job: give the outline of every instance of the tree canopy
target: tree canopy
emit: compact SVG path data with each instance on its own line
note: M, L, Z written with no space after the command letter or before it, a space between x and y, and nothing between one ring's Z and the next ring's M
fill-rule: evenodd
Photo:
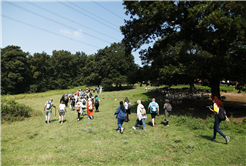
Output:
M27 52L23 52L19 46L8 46L5 48L1 49L2 56L1 57L1 94L15 94L27 92L40 92L52 89L66 89L70 87L82 85L102 85L106 88L114 85L119 86L126 83L132 84L136 83L131 74L137 69L133 55L129 55L126 59L124 51L124 45L120 43L114 43L100 50L94 55L87 55L83 52L77 52L74 54L68 51L62 50L54 50L51 56L44 52L31 55Z
M201 2L187 1L146 1L134 2L124 1L126 14L131 16L131 20L125 20L125 25L120 28L124 36L123 43L124 43L128 54L134 49L138 49L144 44L155 42L154 46L141 51L141 57L145 64L162 64L166 70L158 71L159 74L164 72L174 66L176 70L181 70L185 63L192 64L193 70L189 67L182 71L184 74L192 75L197 78L201 77L209 80L212 92L212 95L220 96L219 89L219 81L224 78L245 82L245 78L246 44L245 32L246 28L246 2L214 1L205 1ZM180 42L185 42L187 46L190 42L194 46L193 50L199 49L202 54L192 54L188 49L170 57L165 50L172 46L174 47ZM169 60L170 64L166 64L164 60L159 57L166 56L174 60ZM201 68L199 74L194 72L197 67ZM187 59L187 53L192 57ZM177 62L183 66L176 66Z

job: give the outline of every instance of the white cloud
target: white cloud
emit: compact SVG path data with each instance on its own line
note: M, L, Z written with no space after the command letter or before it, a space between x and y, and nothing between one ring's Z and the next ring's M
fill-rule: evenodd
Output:
M81 36L82 36L82 30L80 29L77 31L75 31L73 32L74 36L78 37Z
M80 29L76 31L71 31L64 29L60 29L60 32L65 35L67 35L71 37L82 37L82 30Z

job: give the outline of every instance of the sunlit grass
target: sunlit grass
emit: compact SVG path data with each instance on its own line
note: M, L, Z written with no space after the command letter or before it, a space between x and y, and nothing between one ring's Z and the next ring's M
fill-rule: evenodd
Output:
M136 121L136 102L138 99L143 100L146 104L150 102L152 97L155 97L153 93L144 92L144 87L135 86L137 87L131 90L127 90L104 92L98 96L101 100L99 109L100 113L94 113L95 119L90 120L85 116L77 123L77 113L69 109L65 116L65 120L64 124L58 123L58 112L55 117L54 108L51 119L52 121L49 125L45 124L44 104L51 96L57 106L62 94L67 91L51 91L40 94L28 94L21 99L17 94L16 101L30 106L34 109L42 112L43 116L27 119L24 121L1 125L1 164L6 165L102 165L186 165L245 165L246 150L245 149L245 134L230 130L223 129L223 132L231 137L230 143L226 146L224 138L218 134L216 143L208 140L213 134L213 130L208 127L194 130L185 124L178 123L180 117L173 115L170 118L170 127L164 126L164 114L156 118L156 124L154 128L151 127L151 118L149 113L146 122L148 132L144 132L141 125L135 130L132 129ZM117 119L111 114L116 111L120 101L125 99L125 96L129 98L132 104L132 113L130 116L130 122L122 124L125 129L124 134L120 134L116 131L117 127ZM75 90L67 90L72 92ZM217 155L222 153L224 155Z

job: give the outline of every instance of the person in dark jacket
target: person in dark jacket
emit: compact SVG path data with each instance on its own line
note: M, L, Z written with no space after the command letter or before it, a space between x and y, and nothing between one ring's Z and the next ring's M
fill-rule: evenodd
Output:
M65 99L64 103L66 107L67 107L69 99L67 95L65 98Z
M114 113L113 114L113 115L117 115L116 118L117 120L118 118L117 124L118 122L118 132L123 134L124 128L122 126L125 119L125 116L126 110L123 104L123 101L120 101L120 106L118 107L116 112Z
M126 96L124 105L126 110L126 115L125 122L128 122L129 120L129 114L131 113L130 110L130 104L131 104L128 98Z

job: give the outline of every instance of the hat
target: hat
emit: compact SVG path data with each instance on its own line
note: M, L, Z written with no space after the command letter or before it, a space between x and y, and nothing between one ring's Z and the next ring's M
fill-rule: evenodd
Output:
M153 98L152 101L155 101L155 98Z
M168 100L167 98L165 101L166 103L170 101Z

